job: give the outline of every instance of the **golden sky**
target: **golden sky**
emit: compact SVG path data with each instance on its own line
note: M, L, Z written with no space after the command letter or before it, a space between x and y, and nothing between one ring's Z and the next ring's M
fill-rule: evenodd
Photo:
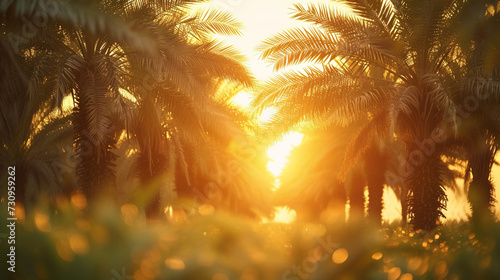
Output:
M286 28L298 25L297 21L290 19L290 13L294 3L298 3L305 4L311 2L302 0L213 0L214 4L231 12L244 24L244 34L242 37L229 39L228 41L237 46L248 57L250 68L255 76L259 79L264 79L269 77L272 73L272 68L268 67L267 63L258 59L259 55L256 49L260 42L272 35Z

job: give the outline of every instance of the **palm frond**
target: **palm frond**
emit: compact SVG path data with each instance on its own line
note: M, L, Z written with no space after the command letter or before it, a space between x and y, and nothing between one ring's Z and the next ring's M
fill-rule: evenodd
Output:
M196 31L196 33L227 36L239 36L243 35L241 31L242 25L232 14L226 11L214 8L206 8L198 11L191 19L188 19L184 22L191 24L191 29Z

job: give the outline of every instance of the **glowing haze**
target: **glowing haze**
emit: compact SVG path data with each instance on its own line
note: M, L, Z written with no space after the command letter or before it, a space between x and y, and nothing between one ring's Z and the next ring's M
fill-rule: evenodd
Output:
M300 24L290 18L290 13L294 3L300 3L306 5L309 1L279 0L214 0L216 5L230 12L244 24L244 35L237 38L231 38L227 41L239 48L248 59L248 66L257 79L264 80L270 77L273 73L272 67L265 62L259 59L260 54L255 50L263 40L282 30ZM282 141L276 143L269 148L268 153L269 159L268 168L274 176L278 177L286 163L290 151L302 141L303 135L297 132L293 132L284 136ZM470 212L466 196L463 191L457 193L447 192L449 200L447 210L445 214L449 220L466 219ZM400 218L401 206L392 190L386 189L384 193L385 208L382 214L385 220L392 221ZM240 93L234 101L244 107L250 106L252 98L251 93ZM259 119L261 123L269 122L273 116L273 108L269 108L262 113ZM500 168L496 165L492 168L493 179L495 184L495 178L500 178ZM286 210L280 210L281 220L288 220ZM500 211L496 211L497 217L500 217ZM497 187L497 198L500 194ZM497 201L496 210L500 206Z
M218 6L231 12L244 24L244 35L240 37L231 38L227 41L238 47L245 55L249 59L248 65L254 76L260 80L264 80L268 78L273 74L272 67L265 62L259 59L260 54L256 49L262 41L283 29L299 24L290 18L290 13L294 3L300 3L304 4L309 1L275 0L271 1L253 0L238 0L226 1L221 0L213 2ZM269 148L268 153L270 160L268 164L268 168L275 177L279 176L287 161L287 157L292 149L300 144L303 135L297 132L292 132L284 136L282 141L277 142ZM252 95L243 91L236 97L235 102L243 106L248 106L251 102ZM274 108L266 108L259 117L259 123L266 123L270 121L274 114Z

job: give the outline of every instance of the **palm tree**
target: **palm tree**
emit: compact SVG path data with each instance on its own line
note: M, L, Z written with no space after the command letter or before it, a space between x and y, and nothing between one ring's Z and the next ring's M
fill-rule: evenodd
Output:
M321 213L328 214L341 213L342 218L345 205L349 200L350 210L349 217L353 220L358 220L365 217L365 186L368 190L368 206L366 210L369 219L377 224L381 223L383 203L382 195L385 184L391 187L398 193L398 186L392 186L386 181L385 174L387 170L397 170L398 165L395 159L395 146L386 146L393 143L373 142L370 147L361 155L359 160L348 168L341 166L346 163L337 159L345 157L345 152L352 144L349 135L354 135L358 132L355 126L345 128L330 126L328 129L307 133L302 144L291 152L289 163L284 169L280 179L282 183L275 196L276 204L289 206L297 211L298 215L307 220L314 220L321 216Z
M138 140L139 150L136 166L136 171L143 186L151 189L151 202L146 204L146 215L151 218L161 215L161 181L168 169L186 173L187 168L184 150L192 140L199 151L211 147L210 138L225 137L224 141L235 136L230 134L235 131L223 126L235 120L220 109L227 108L227 105L214 103L214 97L220 84L224 81L230 81L239 86L250 86L252 81L241 61L241 56L231 47L226 46L218 39L214 39L213 35L240 35L239 24L229 13L213 9L201 10L191 14L191 1L179 1L177 6L162 9L163 19L161 23L160 50L166 54L162 59L162 72L155 72L149 67L155 63L151 57L136 57L130 60L132 77L127 83L127 90L134 95L138 106L134 121L134 134ZM183 174L189 184L188 174ZM172 48L172 43L176 43L176 48Z
M464 81L457 97L462 100L474 100L477 104L477 108L468 111L460 126L457 141L460 147L464 148L467 162L465 183L469 182L468 189L468 196L471 206L473 223L477 225L484 225L493 220L492 208L495 201L494 194L494 188L491 179L491 170L494 163L496 154L499 147L500 125L497 114L498 98L500 94L500 77L496 68L487 78L481 72L485 71L483 67L478 67L480 70L468 74ZM487 97L479 99L478 96L482 96ZM468 181L472 176L472 181Z
M174 205L191 210L199 204L209 204L235 212L253 216L270 212L264 191L272 189L261 173L252 162L256 160L253 155L249 158L241 153L240 143L248 142L246 129L249 119L241 110L230 105L229 101L239 90L226 93L227 81L206 92L212 96L201 105L184 94L162 95L157 97L158 102L147 107L144 99L138 96L137 115L132 115L131 131L138 144L134 167L132 171L139 179L148 219L157 219L166 205ZM166 190L176 193L178 200L165 199L162 195ZM148 120L147 124L143 124L144 118ZM170 110L165 113L159 113L163 110ZM261 203L254 203L257 199Z
M232 98L238 93L243 85L227 88L227 82L217 86L212 101L200 110L201 122L208 138L204 143L208 148L204 153L191 136L185 138L186 147L191 151L191 156L188 160L188 167L195 167L199 173L192 177L198 184L193 183L188 186L191 192L195 192L195 197L199 203L210 203L220 208L254 218L266 216L272 212L269 202L272 180L270 173L264 169L266 164L262 164L262 159L265 149L259 147L259 141L254 127L251 122L251 114L231 103ZM208 201L203 199L199 194L205 195ZM247 151L249 145L252 151ZM195 163L189 166L189 161ZM206 155L201 157L200 152ZM209 198L212 191L213 197Z
M112 118L110 114L112 100L121 96L119 90L123 79L127 57L123 50L127 48L148 55L159 57L159 52L154 34L147 28L153 19L142 17L145 7L137 7L133 1L110 1L73 2L64 5L56 3L57 13L42 9L42 13L48 18L48 23L35 30L35 36L28 36L28 40L16 41L15 47L26 45L50 52L52 56L52 64L46 76L46 80L55 83L54 90L57 102L59 106L63 96L72 94L75 105L73 117L73 126L75 130L75 147L78 156L77 171L79 186L90 199L98 193L114 185L114 163L117 157L112 152L117 140L112 124ZM45 7L43 1L19 1L8 3L2 3L2 13L14 15L10 22L23 17L33 17L39 7ZM18 26L19 35L24 27ZM169 2L163 5L174 4Z
M465 184L472 179L468 186L468 197L471 204L473 225L483 226L492 220L492 208L494 200L494 190L491 180L491 170L498 147L499 125L496 109L500 92L499 82L500 78L498 70L499 63L498 54L495 47L500 38L496 30L500 17L494 5L484 5L484 3L471 1L467 3L467 7L462 12L462 22L458 27L460 31L459 36L460 47L466 56L466 64L463 68L462 78L455 97L457 105L462 111L458 117L461 123L456 139L455 148L462 152L462 160L467 161Z
M309 64L303 67L303 71L290 71L277 75L268 82L269 89L262 93L257 101L264 105L278 103L283 114L294 115L294 121L313 118L320 118L346 125L358 120L365 120L366 124L353 141L358 143L358 156L367 148L375 136L391 139L395 136L406 144L406 171L399 177L409 188L408 208L414 229L432 230L438 223L446 204L446 196L440 174L446 167L441 158L446 136L454 127L453 119L446 119L447 114L455 110L451 96L457 84L453 71L460 60L461 55L453 30L463 3L450 1L375 1L337 1L331 5L323 4L304 6L296 4L293 17L311 24L312 26L293 28L264 41L262 57L273 62L277 71L291 66Z
M9 46L2 41L0 48L0 56L4 59L9 60L13 63L2 64L0 88L0 133L0 168L6 171L8 166L14 166L16 171L15 191L17 201L23 205L25 210L29 212L38 195L44 194L53 200L59 194L63 192L65 187L71 184L66 173L72 173L71 164L68 160L70 155L71 139L72 132L69 115L56 116L53 105L53 96L47 86L40 85L39 80L43 78L47 60L50 56L46 54L30 54L25 49L19 54L12 52L7 56ZM6 181L5 174L1 174L2 180ZM6 199L6 191L1 195Z
M192 133L191 137L199 138L198 143L206 143L207 133L213 136L221 134L207 131L207 124L200 110L212 99L210 95L212 84L218 79L226 79L249 87L251 80L235 51L212 36L215 32L219 35L240 35L239 25L228 13L216 10L202 10L191 15L191 5L198 1L165 1L153 2L123 0L114 2L104 1L79 2L58 6L58 14L43 10L49 19L48 24L38 27L36 37L16 41L16 48L33 46L52 55L52 64L44 75L55 90L56 103L60 105L63 96L71 94L75 103L73 122L75 130L75 146L79 157L77 169L80 186L87 197L92 198L105 187L114 185L114 163L117 156L112 152L122 128L114 126L111 110L115 103L127 103L126 91L137 99L137 114L126 112L124 116L133 115L142 123L134 132L138 137L139 147L140 178L145 186L170 166L165 159L176 157L169 153L169 146L175 146L175 151L183 158L179 139ZM31 3L20 1L13 3L1 2L2 16L16 15L8 21L20 35L23 27L13 24L20 17L31 17L37 12L34 8L43 6L42 1ZM158 194L151 206L147 212L158 212Z
M491 171L492 167L495 162L495 156L498 148L498 144L495 139L487 138L484 134L479 137L470 137L469 140L473 140L473 142L466 142L468 163L467 168L468 174L471 174L473 179L469 182L468 189L468 198L471 205L472 215L471 219L474 224L478 226L484 225L493 220L492 208L495 201L493 184L491 180ZM478 132L482 129L474 129L474 132ZM470 179L470 175L466 177L466 179ZM473 134L477 136L480 134Z

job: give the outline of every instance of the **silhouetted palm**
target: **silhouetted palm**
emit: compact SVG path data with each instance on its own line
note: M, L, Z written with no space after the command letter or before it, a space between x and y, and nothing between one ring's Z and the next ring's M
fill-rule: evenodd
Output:
M24 52L24 55L11 53L9 58L6 42L2 40L0 47L0 56L3 62L10 59L11 63L1 64L0 99L0 168L5 171L9 165L15 167L15 187L16 199L23 204L25 209L29 211L33 205L37 196L43 194L52 199L56 198L64 189L69 184L67 172L72 173L72 161L70 160L71 138L72 133L69 116L65 115L57 117L54 111L52 92L39 84L39 79L44 79L40 74L44 71L43 67L47 67L47 57L44 53L35 55ZM6 181L6 173L1 175L2 180ZM2 197L7 193L5 188Z
M231 81L238 87L251 85L252 79L241 62L241 57L233 48L226 46L219 40L213 39L212 35L239 35L239 23L228 13L212 9L201 11L192 16L184 5L183 9L176 8L162 11L171 17L162 21L162 35L159 47L163 53L171 53L164 56L162 62L165 72L155 72L149 67L155 63L151 58L139 57L131 61L132 77L126 89L136 97L138 104L133 132L138 140L139 148L136 169L143 187L153 189L151 202L146 208L146 216L151 217L158 216L161 212L160 187L166 184L158 178L164 177L168 168L185 174L186 182L190 182L184 149L188 146L194 145L194 153L203 154L203 158L213 158L212 146L217 144L213 140L222 140L224 146L235 136L234 117L220 110L229 109L228 104L216 103L215 96L222 81ZM171 77L171 72L185 75L181 78ZM178 46L172 50L172 41ZM191 4L186 0L185 5Z
M492 5L486 5L479 1L469 1L461 12L462 19L457 27L460 32L458 36L461 49L465 57L460 69L455 72L460 74L459 83L454 98L457 105L458 132L450 147L456 155L454 157L467 162L465 182L472 211L472 220L474 224L483 225L487 221L492 219L492 207L494 200L494 191L491 179L491 170L498 147L499 125L499 117L497 112L500 89L500 78L498 70L499 63L498 54L494 46L500 39L497 29L500 18L497 9ZM468 182L472 176L472 182Z
M91 198L100 192L113 187L115 183L114 164L116 157L112 152L117 140L115 131L112 125L111 106L113 100L121 96L119 90L123 83L127 58L128 53L124 53L125 49L159 57L159 53L154 32L148 28L156 18L148 18L145 11L155 9L150 5L134 5L134 1L99 1L81 2L75 1L64 5L60 4L57 13L47 13L50 24L38 30L38 35L30 43L52 54L49 70L46 73L46 81L55 82L54 91L59 105L64 95L72 94L75 105L73 117L73 125L75 129L75 146L78 157L77 168L78 182L85 195ZM16 10L15 16L20 17L33 15L38 2L28 4L24 1L19 1L9 6L3 6L6 12Z
M472 175L472 180L469 185L469 199L472 211L472 220L475 224L484 225L486 221L492 220L492 207L495 200L493 185L491 181L491 169L495 161L495 156L499 147L500 127L500 116L498 112L500 89L500 74L499 70L500 60L491 57L491 44L500 38L495 30L500 18L500 14L496 13L481 20L475 30L474 37L471 44L466 46L470 49L466 73L457 96L457 102L463 111L461 115L462 121L459 131L458 139L465 148L468 162L467 173ZM466 176L466 183L470 177L470 176Z

